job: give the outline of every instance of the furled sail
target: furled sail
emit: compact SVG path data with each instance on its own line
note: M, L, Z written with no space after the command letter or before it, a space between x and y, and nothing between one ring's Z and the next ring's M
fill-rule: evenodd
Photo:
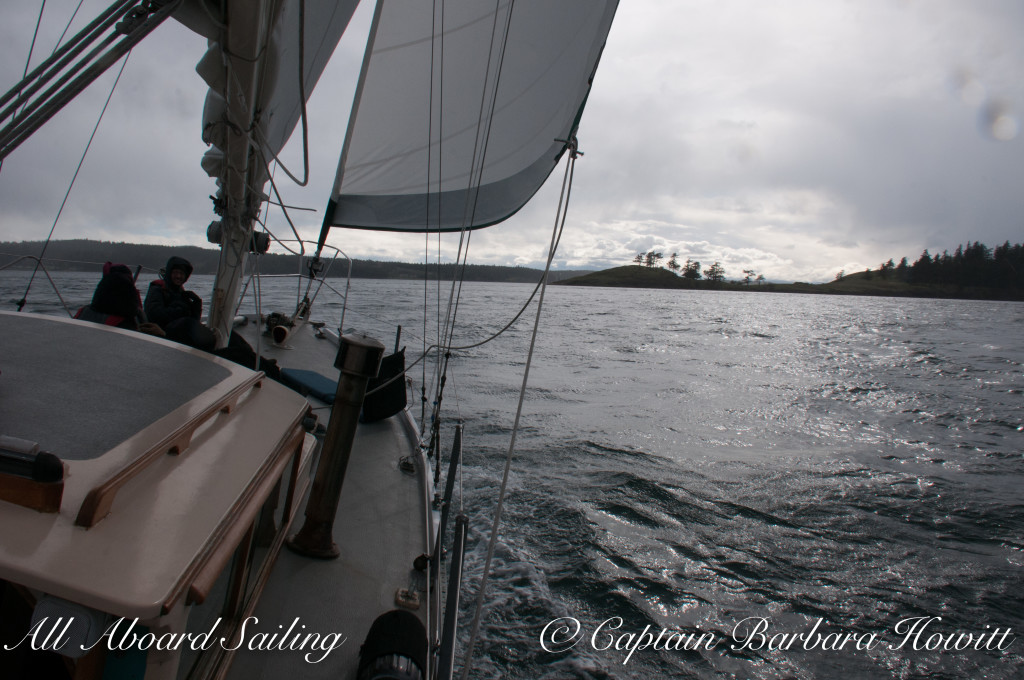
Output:
M330 226L399 231L448 231L488 226L504 220L521 208L543 184L575 133L617 5L617 0L448 0L442 3L412 3L402 0L381 0L377 7L321 242Z
M203 166L212 177L221 177L226 165L224 139L232 128L250 128L255 141L261 145L264 158L268 161L281 151L300 119L303 104L310 96L358 4L358 0L293 0L271 4L266 22L262 25L254 19L262 13L256 4L243 4L233 11L246 13L245 19L232 22L244 24L243 29L232 32L229 28L231 6L225 11L224 24L219 21L196 0L187 0L176 13L175 19L211 40L208 51L196 68L210 87L203 116L203 137L212 147L203 159ZM239 98L255 112L256 120L251 122L247 115L239 119L238 111L229 111L227 101L231 95ZM237 62L225 69L230 57L251 66L258 84L247 88ZM261 187L266 178L257 173L254 184ZM244 99L252 92L256 100L249 102Z
M219 183L213 206L220 219L211 223L206 238L222 248L211 301L208 325L215 331L221 348L229 339L248 250L266 251L269 241L255 239L252 227L266 197L262 191L270 176L269 164L290 136L313 89L353 13L358 0L221 0L215 10L203 0L188 0L175 16L180 21L208 38L210 47L196 69L210 87L203 113L203 138L211 147L202 160L203 169Z

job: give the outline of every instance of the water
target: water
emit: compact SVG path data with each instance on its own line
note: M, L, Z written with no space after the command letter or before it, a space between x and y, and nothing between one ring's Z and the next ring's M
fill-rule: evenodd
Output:
M479 642L471 678L1011 678L1024 676L1022 568L1024 561L1024 420L1024 304L1010 303L554 287L548 290ZM471 526L467 571L474 585L480 577L530 335L533 310L497 342L454 354L444 403L467 424L462 501ZM404 343L413 357L420 348L422 283L357 281L345 325L370 332L389 344L394 335L392 311L405 317ZM456 344L469 344L504 324L529 294L530 286L467 283ZM95 276L61 274L76 307L88 300ZM7 271L0 276L3 304L22 295ZM28 306L41 311L54 309L38 283ZM264 284L266 297L291 295L294 286ZM463 597L463 626L468 626L475 600L472 591ZM197 276L191 286L205 293L210 281Z

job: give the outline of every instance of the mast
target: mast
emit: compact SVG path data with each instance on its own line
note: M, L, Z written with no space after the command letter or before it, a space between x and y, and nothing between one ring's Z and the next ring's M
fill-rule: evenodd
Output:
M220 219L209 226L208 239L222 248L210 306L209 326L216 332L219 346L223 347L228 340L248 254L255 251L267 252L268 238L254 238L254 229L270 176L269 163L276 158L304 113L304 107L351 18L359 0L222 0L222 14L215 19L201 6L188 2L175 18L210 40L209 48L196 69L210 87L203 114L203 138L211 147L201 162L208 175L218 180L219 188L213 207Z
M266 65L266 47L273 20L274 2L270 0L224 0L224 22L219 41L212 44L198 69L211 87L204 115L204 139L215 145L203 160L208 172L216 167L221 186L215 199L215 210L222 219L212 224L207 238L220 244L221 252L210 307L208 325L216 332L218 347L225 346L230 335L235 303L238 297L245 265L253 238L253 230L262 200L262 189L266 181L264 166L257 144L247 132L254 129Z

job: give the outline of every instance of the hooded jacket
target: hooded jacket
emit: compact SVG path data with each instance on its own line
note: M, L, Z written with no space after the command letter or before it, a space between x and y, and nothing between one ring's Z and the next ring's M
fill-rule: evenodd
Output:
M102 278L96 288L90 305L79 309L75 318L133 330L138 329L138 316L142 306L141 299L130 270L126 265L108 262L104 265Z
M145 299L144 308L148 320L158 325L166 331L170 324L180 319L186 318L199 319L202 312L202 301L194 292L185 290L183 286L177 286L172 282L171 273L174 269L184 270L186 282L193 271L192 265L183 258L172 256L167 262L160 279L151 282Z

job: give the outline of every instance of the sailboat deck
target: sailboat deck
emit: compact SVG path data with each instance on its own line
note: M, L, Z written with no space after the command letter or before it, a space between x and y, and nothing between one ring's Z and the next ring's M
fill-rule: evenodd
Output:
M248 637L236 654L228 678L279 678L286 677L355 679L359 647L376 616L398 607L395 595L404 588L418 593L419 605L415 612L426 625L427 596L425 575L413 569L415 558L429 552L431 523L427 502L430 497L430 469L418 446L417 435L409 415L403 412L383 421L359 424L341 494L332 535L342 554L335 560L321 560L300 556L285 548L280 553L267 586L253 615L259 619L249 629L260 632ZM277 359L282 367L317 370L329 380L338 380L338 371L332 367L337 345L328 339L317 337L310 325L296 330L282 347L261 345L262 355ZM336 633L344 642L316 664L305 660L306 653L318 660L325 652L311 651L312 641L300 650L300 642L310 634L321 637ZM259 646L261 633L275 633L295 646L291 649L248 649L248 645ZM329 409L314 399L310 400L323 423L329 418ZM300 511L289 534L294 534L304 520ZM414 464L414 471L405 471L399 466L403 459ZM255 346L253 324L246 328L249 342Z
M241 649L232 666L231 678L354 678L359 647L376 616L395 607L398 589L416 589L421 603L419 610L426 609L425 578L413 568L414 559L427 551L426 521L420 463L415 475L399 470L399 455L410 443L397 418L359 427L341 497L333 534L342 554L335 561L305 558L285 549L280 552L273 574L254 614L259 620L251 629L284 635L294 623L293 634L326 636L337 633L344 642L318 663L310 663L302 657L319 658L325 654L312 649L312 642L301 649L294 635L286 636L289 643L295 642L296 650ZM254 636L243 642L258 644ZM295 529L304 518L298 516Z

